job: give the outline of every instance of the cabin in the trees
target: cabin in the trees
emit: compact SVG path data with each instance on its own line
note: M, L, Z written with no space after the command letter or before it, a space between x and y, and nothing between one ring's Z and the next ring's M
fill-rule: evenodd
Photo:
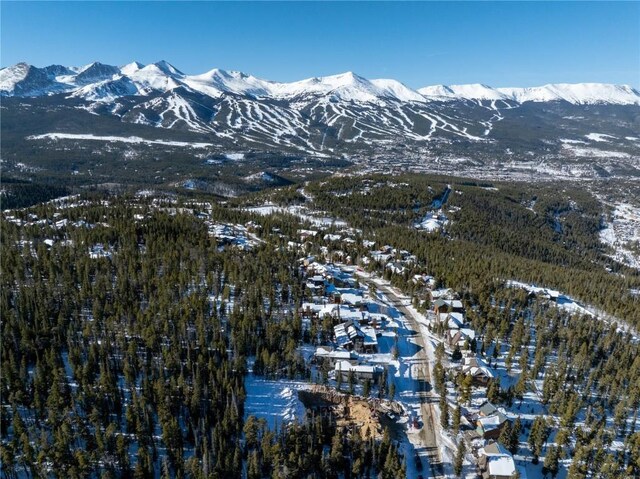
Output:
M449 312L447 313L441 313L436 315L436 321L440 327L441 327L445 330L451 330L455 329L458 330L464 327L465 321L464 315L462 313L454 312Z
M450 329L446 331L445 337L445 341L448 346L452 349L457 346L461 349L463 349L467 343L471 343L471 342L475 337L475 332L473 329L463 328L458 329Z
M515 463L513 457L506 448L497 442L493 442L479 450L479 456L478 465L483 479L514 479L518 477Z
M309 278L308 277L306 284L307 288L311 290L312 294L319 295L324 293L325 285L325 278L321 275L315 275Z
M464 314L464 308L462 302L457 299L437 298L433 302L434 313L438 315L444 313L457 313Z
M398 261L393 261L395 262L388 263L386 264L386 268L390 270L392 273L397 274L402 274L405 272L406 268L402 263Z
M472 385L477 386L486 387L490 381L494 376L487 364L480 358L474 355L463 359L462 372L463 374L472 376Z
M476 422L476 432L485 439L490 439L497 440L506 424L511 422L502 412L498 411L490 416L480 416Z

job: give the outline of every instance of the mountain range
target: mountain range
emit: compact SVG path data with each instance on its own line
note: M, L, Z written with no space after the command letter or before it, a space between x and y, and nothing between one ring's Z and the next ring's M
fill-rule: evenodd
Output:
M519 103L534 102L565 101L574 104L617 104L621 105L640 104L640 92L629 86L597 83L553 84L528 88L494 88L481 84L426 86L415 91L394 79L379 79L369 80L351 72L331 76L311 78L299 81L286 83L264 80L241 72L216 69L197 75L186 75L165 60L147 65L135 62L119 67L95 62L82 67L67 67L55 64L41 69L23 62L0 70L0 95L7 96L33 97L65 92L74 97L95 101L110 101L120 97L133 95L148 96L154 93L164 93L181 88L194 93L198 93L214 98L219 98L227 94L247 96L259 99L285 99L290 100L307 95L327 96L335 100L367 102L379 102L390 101L423 103L431 101L470 100L506 101Z
M597 83L555 84L526 88L494 88L481 84L428 86L415 90L394 79L367 79L352 72L285 83L261 79L242 72L213 69L200 75L187 75L166 61L144 65L136 61L120 67L96 62L79 68L56 65L40 68L22 62L0 70L0 93L3 110L3 159L25 163L34 147L72 151L70 144L104 141L114 147L119 138L147 139L164 148L192 145L222 154L229 152L284 154L320 159L338 158L361 162L392 159L424 167L466 163L484 169L508 164L555 163L587 175L640 175L640 92L630 86ZM126 141L128 149L147 147L144 141Z

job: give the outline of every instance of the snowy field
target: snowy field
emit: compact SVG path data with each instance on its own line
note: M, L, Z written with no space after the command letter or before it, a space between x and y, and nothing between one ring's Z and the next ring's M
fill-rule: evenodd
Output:
M163 140L151 140L133 136L126 137L114 136L98 136L90 134L79 134L57 133L46 133L46 134L30 136L26 139L33 140L47 139L54 140L64 139L79 140L85 140L111 142L116 142L138 144L153 144L169 146L173 146L197 148L207 148L214 145L210 143L199 143Z
M280 427L283 422L289 422L293 420L303 420L306 409L298 398L297 391L309 387L309 383L298 381L292 381L284 379L278 380L267 380L250 373L245 378L245 387L247 395L245 402L245 417L252 415L266 420L270 428Z

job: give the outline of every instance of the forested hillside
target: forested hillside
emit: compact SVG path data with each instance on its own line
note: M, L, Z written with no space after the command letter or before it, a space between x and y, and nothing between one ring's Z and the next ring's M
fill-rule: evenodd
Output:
M448 177L407 175L403 176L343 176L272 189L228 200L193 193L186 197L147 192L136 196L92 192L45 202L67 191L43 186L41 202L30 207L15 193L16 208L4 212L0 229L2 248L1 417L3 477L242 477L401 477L418 474L420 459L406 438L412 427L397 421L411 417L406 411L381 420L380 431L362 430L323 406L304 404L306 415L270 426L264 418L247 413L247 403L262 391L247 388L247 381L294 381L329 390L336 401L388 401L404 411L406 398L394 398L396 388L408 387L401 373L403 361L447 334L434 313L435 294L444 288L460 300L475 338L455 347L436 346L429 388L442 433L457 445L466 444L470 426L460 422L461 410L470 416L474 398L485 396L519 421L516 431L499 437L506 448L521 452L528 467L538 467L538 457L551 476L563 469L569 478L633 477L640 472L640 441L637 430L640 396L638 271L614 261L599 238L605 211L597 198L579 187L485 182ZM388 327L378 334L384 353L358 356L358 365L382 375L360 380L326 368L309 352L320 346L346 353L337 345L340 316L308 314L311 305L323 311L342 296L379 298L376 283L396 287L405 294L414 314L430 324L426 330L408 330L390 303L374 305L372 311L386 310ZM475 391L459 363L463 352L486 360L496 375ZM336 276L322 282L327 294L319 297L313 288L318 279L304 267L334 268ZM460 458L448 466L459 473L472 471L470 451L460 448ZM364 320L366 307L360 304L352 313ZM16 190L40 187L16 182ZM421 334L425 347L409 342ZM558 289L534 292L533 285Z

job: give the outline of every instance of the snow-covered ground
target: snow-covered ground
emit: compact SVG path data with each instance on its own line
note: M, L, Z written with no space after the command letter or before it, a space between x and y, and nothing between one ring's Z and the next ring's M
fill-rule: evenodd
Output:
M587 315L610 323L615 322L618 326L618 332L631 333L633 341L640 341L640 335L626 321L614 318L591 305L585 305L572 298L552 289L541 287L513 280L510 280L506 282L507 287L521 288L541 296L546 297L555 304L558 308L566 311L572 314L578 314Z
M591 133L584 136L591 141L600 142L607 142L611 140L609 139L615 139L617 138L611 135L599 133Z
M210 143L200 143L164 140L151 140L133 136L126 137L116 136L98 136L91 134L50 133L30 136L26 139L33 140L47 139L54 140L63 139L114 142L141 144L151 144L197 148L206 148L214 145Z
M601 150L596 148L584 147L580 147L565 142L562 145L565 153L572 156L598 158L631 158L630 154L625 152L605 150Z
M338 226L346 226L345 222L337 218L322 216L315 212L310 211L309 209L303 206L294 205L285 207L271 204L264 204L266 205L246 208L243 210L265 216L276 213L282 213L294 215L317 226L323 226L325 227L333 225Z
M445 215L440 212L428 212L420 221L415 224L415 228L430 232L440 231L443 227L448 221Z
M309 387L309 383L284 379L276 380L270 380L256 376L252 373L248 373L245 378L246 399L245 404L245 417L252 415L266 420L270 428L280 427L283 422L303 419L305 411L304 406L298 398L298 391Z
M615 249L612 257L617 261L637 269L640 269L640 225L640 208L627 203L618 203L613 206L611 218L604 229L600 231L600 240ZM636 248L636 252L629 247L635 243Z
M554 300L559 309L565 310L572 314L584 314L592 316L595 316L593 312L589 310L575 300L569 297L564 295L558 291L547 288L539 287L517 281L509 280L506 285L510 287L522 288L537 295L545 295Z

